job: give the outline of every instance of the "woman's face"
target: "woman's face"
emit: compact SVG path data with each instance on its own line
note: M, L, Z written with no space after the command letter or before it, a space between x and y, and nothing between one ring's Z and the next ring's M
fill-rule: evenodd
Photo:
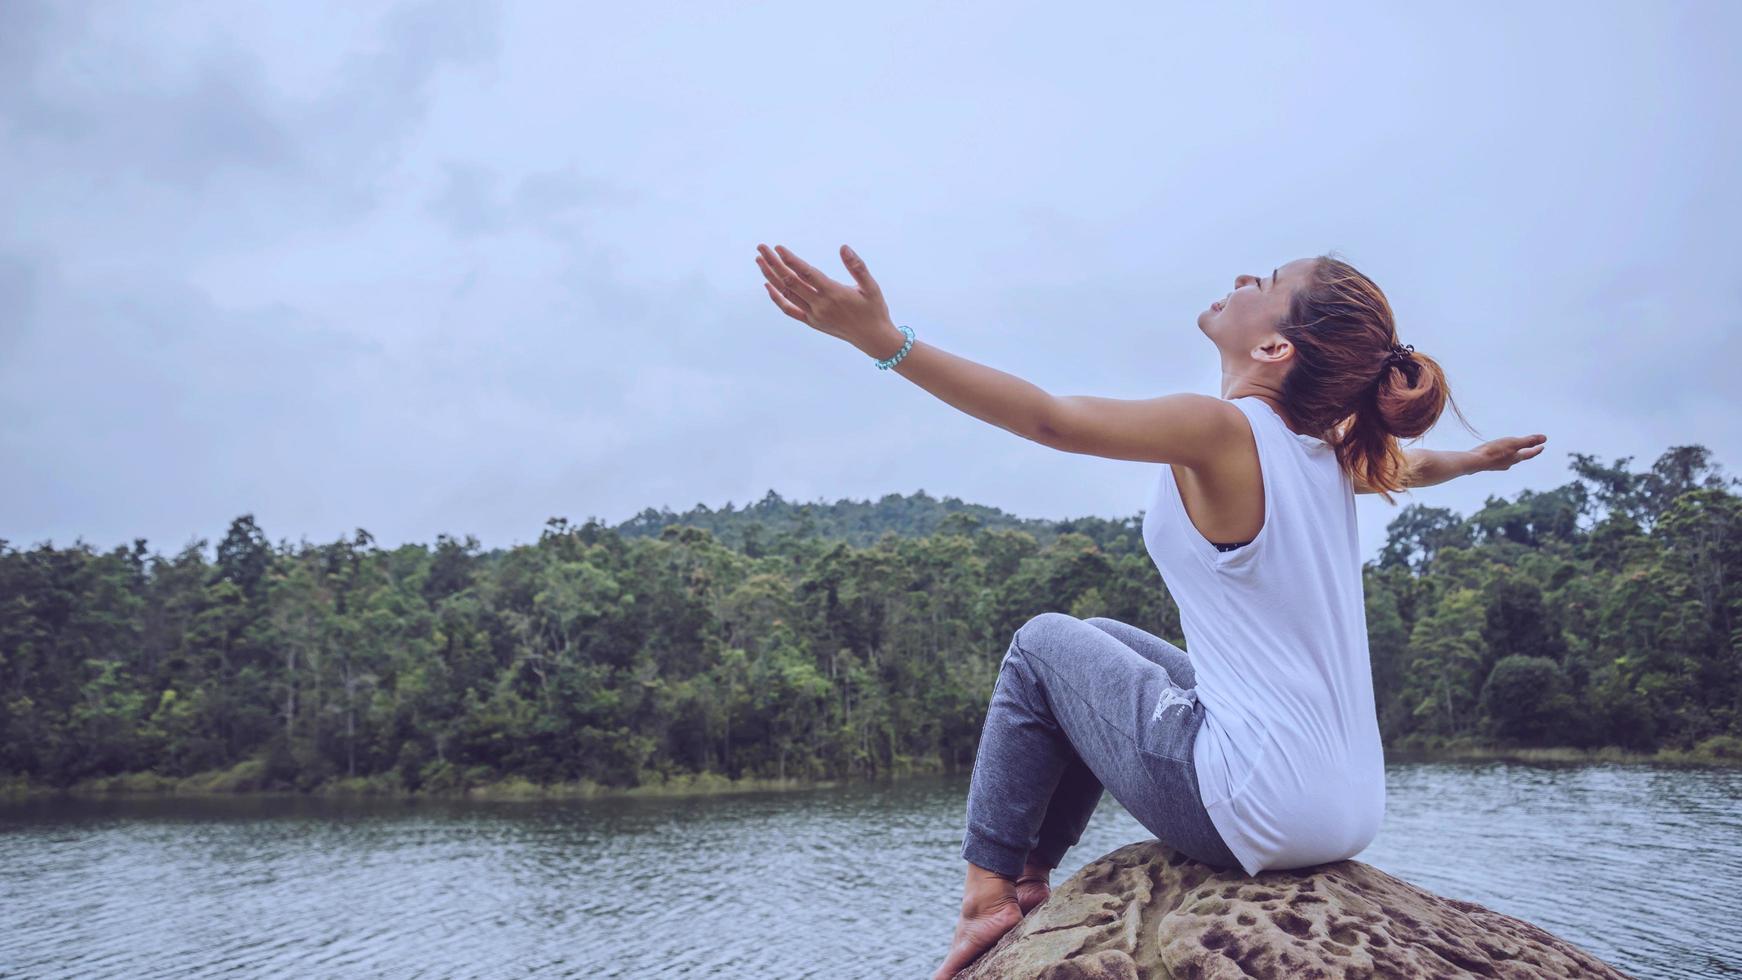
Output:
M1260 275L1242 274L1235 277L1233 287L1227 295L1215 301L1197 317L1198 326L1221 349L1225 356L1244 357L1273 340L1281 339L1274 331L1287 315L1294 290L1305 282L1317 259L1304 258L1292 261Z

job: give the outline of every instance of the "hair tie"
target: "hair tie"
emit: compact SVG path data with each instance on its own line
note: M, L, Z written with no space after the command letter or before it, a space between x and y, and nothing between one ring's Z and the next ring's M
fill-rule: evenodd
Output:
M1406 361L1415 350L1412 344L1407 345L1393 344L1390 353L1387 358L1388 362L1395 361Z

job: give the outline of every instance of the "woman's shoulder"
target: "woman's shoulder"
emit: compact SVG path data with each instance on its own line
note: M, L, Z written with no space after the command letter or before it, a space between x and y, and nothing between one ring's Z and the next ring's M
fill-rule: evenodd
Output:
M1262 397L1249 394L1226 399L1204 396L1200 410L1214 417L1216 436L1209 441L1202 456L1192 463L1177 463L1175 472L1183 471L1199 482L1223 491L1231 487L1256 485L1264 477L1264 463L1280 464L1295 454L1286 447L1296 447L1307 455L1332 454L1329 442L1293 431L1280 411Z
M1263 399L1249 394L1232 400L1244 413L1251 422L1255 435L1261 430L1268 434L1272 434L1313 453L1327 453L1332 451L1332 445L1324 438L1295 431L1289 424L1283 412Z
M1220 483L1230 476L1232 471L1243 471L1248 468L1246 462L1254 458L1260 423L1251 417L1253 409L1242 403L1252 401L1247 395L1231 399L1205 395L1195 396L1193 408L1198 417L1198 452L1191 460L1179 459L1162 468L1189 475L1197 480Z

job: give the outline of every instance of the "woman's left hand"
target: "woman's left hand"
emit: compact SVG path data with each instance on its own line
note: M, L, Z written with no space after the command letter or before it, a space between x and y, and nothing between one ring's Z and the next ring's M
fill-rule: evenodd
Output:
M899 344L900 335L896 333L881 291L862 260L846 244L841 247L841 258L854 280L854 286L834 281L781 245L772 251L759 243L757 262L768 281L765 286L776 305L790 316L826 334L846 341L863 350L870 346L884 346L893 332Z
M1479 471L1504 471L1519 462L1534 458L1541 453L1546 442L1545 433L1519 437L1501 437L1484 443L1469 451L1476 460L1475 469Z

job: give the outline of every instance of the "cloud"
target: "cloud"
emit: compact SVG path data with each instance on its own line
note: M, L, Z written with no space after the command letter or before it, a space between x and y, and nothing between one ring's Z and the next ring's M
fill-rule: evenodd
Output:
M1546 430L1554 447L1538 464L1430 489L1423 501L1470 509L1490 494L1565 482L1564 449L1652 458L1674 440L1735 455L1734 397L1718 372L1737 354L1736 275L1724 266L1737 212L1738 127L1719 125L1738 72L1726 46L1734 4L1678 19L1642 7L1572 22L1527 8L1481 22L1418 9L1379 21L1347 11L1253 23L1236 44L1216 14L1130 10L1117 37L1086 21L1008 10L989 33L981 9L893 4L843 20L810 8L462 4L80 5L0 2L0 184L16 190L0 233L0 536L175 539L253 511L271 534L337 535L363 525L386 544L464 530L492 543L533 537L550 514L623 519L645 507L758 499L770 488L800 499L929 490L1036 516L1131 515L1146 499L1152 468L1047 451L975 419L775 309L751 260L756 241L783 242L844 280L833 249L851 241L921 340L1058 393L1130 397L1220 389L1226 379L1192 318L1239 273L1334 247L1386 286L1406 338L1446 363L1460 404L1486 436ZM1430 446L1466 449L1468 435L1444 423ZM1364 500L1363 541L1371 552L1384 530Z
M385 374L383 351L363 339L283 304L227 309L187 283L109 275L98 285L60 268L43 267L35 275L36 293L10 356L0 363L0 451L11 477L0 486L0 510L23 525L53 526L73 512L87 531L124 539L143 502L181 516L188 528L206 525L212 512L235 514L296 498L286 510L316 521L334 458L389 479L393 446L358 444L359 436L384 435L395 413L393 406L375 403L372 381ZM360 427L355 417L366 409L375 419Z
M597 207L637 202L639 196L609 181L582 176L574 166L528 174L516 182L511 193L502 193L503 175L481 165L449 161L444 167L441 186L427 201L425 209L457 237L473 238L499 234L510 229L538 231L557 239L573 241L584 232L585 214L579 213Z
M367 39L347 49L337 69L304 93L273 83L258 49L220 30L178 47L153 45L97 16L77 17L69 7L30 3L7 4L5 94L0 100L0 125L7 131L0 172L13 186L28 183L37 199L17 215L14 235L27 241L62 243L74 237L83 251L94 240L138 255L188 248L190 241L265 241L299 227L357 220L379 202L398 156L428 111L432 84L445 69L479 66L497 49L495 7L444 0L393 8L367 29ZM316 17L309 30L331 30Z
M13 352L17 338L22 335L26 325L34 316L37 298L37 264L27 256L0 251L0 359L9 357Z

